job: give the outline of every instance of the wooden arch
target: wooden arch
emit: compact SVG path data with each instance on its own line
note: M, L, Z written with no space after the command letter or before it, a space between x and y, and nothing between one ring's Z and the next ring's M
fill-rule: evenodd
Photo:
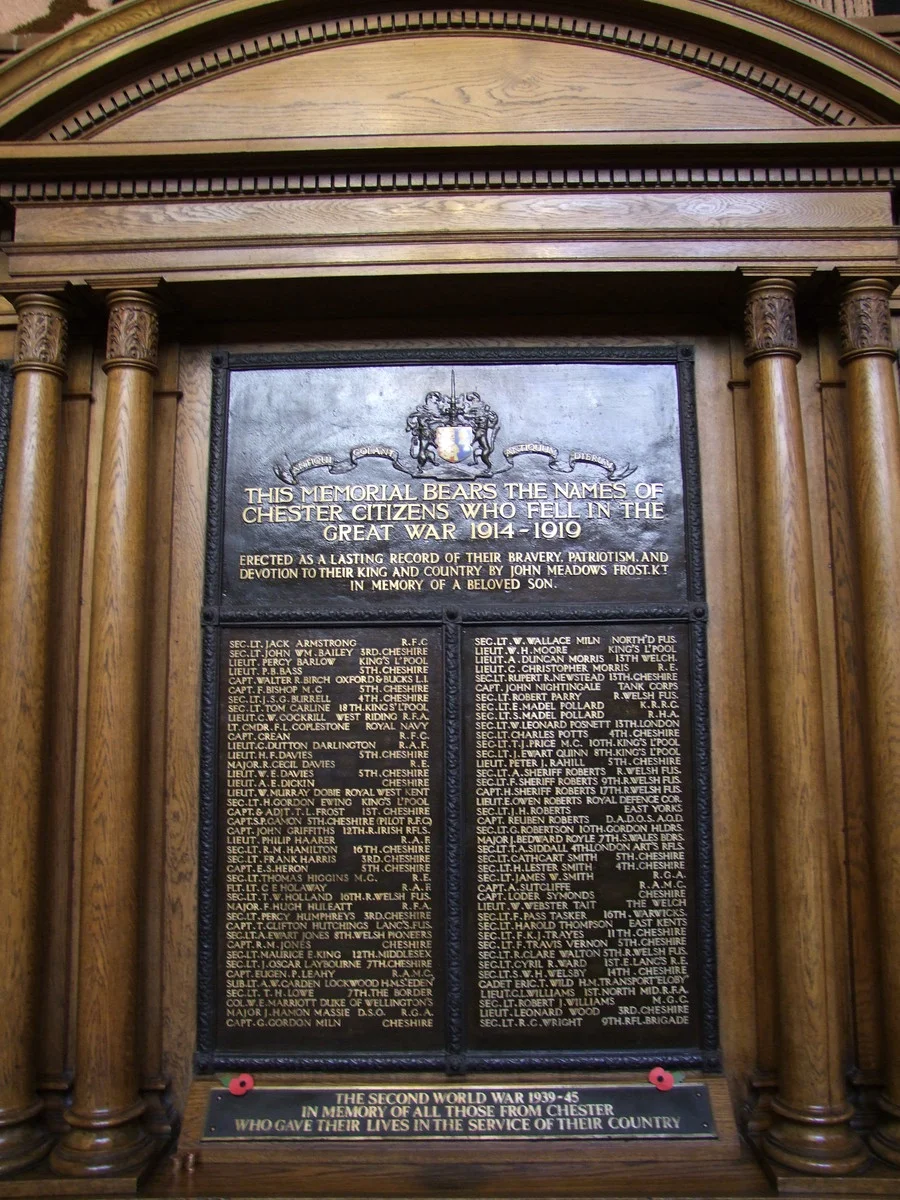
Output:
M0 75L0 132L10 139L45 135L59 141L90 136L102 123L119 120L132 110L217 75L309 49L384 38L456 34L528 37L607 47L658 62L669 62L766 97L821 124L890 123L900 112L900 57L889 44L795 0L757 0L753 3L727 4L722 0L644 0L624 6L575 4L542 12L495 9L396 11L343 6L329 9L308 4L298 23L296 7L281 0L154 0L133 0L53 38L12 61Z

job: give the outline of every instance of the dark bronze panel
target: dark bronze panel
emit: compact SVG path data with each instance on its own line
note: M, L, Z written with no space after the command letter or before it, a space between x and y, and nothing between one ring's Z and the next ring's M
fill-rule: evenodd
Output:
M485 626L465 632L464 679L473 717L466 724L467 821L469 861L469 936L478 966L469 1006L472 1048L584 1049L695 1046L699 1042L692 884L694 876L688 632L684 625L656 624Z
M647 1084L593 1086L526 1083L518 1086L494 1085L455 1087L408 1086L344 1088L260 1087L236 1097L224 1088L210 1092L203 1140L278 1141L343 1140L377 1140L604 1139L714 1138L716 1133L706 1085L689 1082L662 1092Z
M201 1070L329 1067L338 1070L552 1070L717 1064L707 704L698 463L689 348L574 348L281 355L216 357L208 555L198 1065Z
M220 660L219 1045L225 1050L275 1053L340 1045L343 1051L443 1047L441 942L443 817L440 630L432 629L270 629L223 629Z
M236 360L228 375L227 456L224 474L220 601L231 609L273 610L324 606L336 614L381 613L388 606L432 614L450 603L472 612L501 603L509 608L600 601L688 599L678 368L676 361L593 362L561 352L554 360L516 351L503 362L465 352L455 359L390 364L342 355L325 367L307 359L276 369L254 366L256 359Z

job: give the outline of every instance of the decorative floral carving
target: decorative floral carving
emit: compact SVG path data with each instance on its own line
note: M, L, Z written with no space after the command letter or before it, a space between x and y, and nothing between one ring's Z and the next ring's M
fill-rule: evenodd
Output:
M157 360L158 340L158 316L152 304L135 297L119 300L113 299L110 306L107 336L107 360L125 360L155 368Z
M795 312L792 292L785 284L768 290L764 285L757 290L752 291L748 297L745 309L745 342L748 354L784 351L797 353L798 347Z
M55 305L37 303L27 299L20 304L14 356L15 366L37 365L64 369L67 347L67 321L63 310Z
M840 330L842 351L845 355L865 351L882 351L893 352L891 323L889 303L889 284L875 284L868 286L864 285L850 289L843 299L840 309Z

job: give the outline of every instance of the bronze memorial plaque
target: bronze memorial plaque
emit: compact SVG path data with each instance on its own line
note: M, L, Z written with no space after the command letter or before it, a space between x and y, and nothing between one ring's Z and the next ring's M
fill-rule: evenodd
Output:
M441 909L442 857L442 725L429 699L440 687L440 634L433 628L413 629L399 638L382 629L266 630L226 630L222 639L221 748L225 804L220 830L220 1019L220 1044L236 1051L291 1047L300 1028L309 1045L326 1046L349 1035L357 1046L376 1046L401 1033L406 1046L436 1049L442 1046L441 970L433 914Z
M464 669L474 696L474 714L465 727L469 889L469 943L473 947L477 981L470 994L472 1045L497 1047L638 1047L694 1045L698 1036L693 931L689 915L688 879L692 877L690 730L686 714L688 667L685 631L675 624L616 624L612 626L584 625L479 626L464 637Z
M217 356L207 573L198 1067L202 1070L305 1069L475 1072L717 1066L704 604L698 470L690 348L671 346ZM426 1106L437 1112L447 1096L436 1093ZM563 1136L552 1122L538 1134Z
M223 1087L211 1090L204 1129L205 1140L286 1141L387 1138L404 1141L442 1139L469 1140L571 1138L611 1139L714 1138L716 1133L706 1084L687 1082L662 1091L638 1084L588 1086L564 1081L556 1087L545 1084L420 1086L271 1087L263 1086L236 1097Z

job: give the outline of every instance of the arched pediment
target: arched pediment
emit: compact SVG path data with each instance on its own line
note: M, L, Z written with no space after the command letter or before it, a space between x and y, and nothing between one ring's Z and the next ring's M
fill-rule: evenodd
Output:
M158 77L146 76L135 89L120 89L105 102L86 107L50 131L55 141L81 137L148 142L205 138L214 119L218 138L316 137L373 134L517 133L657 129L807 128L810 124L857 124L859 117L827 97L753 71L737 59L708 65L691 62L693 49L669 39L663 48L636 41L617 48L611 31L598 22L581 37L548 36L532 13L508 13L508 26L520 28L518 34L452 28L451 22L401 37L394 33L395 15L367 22L367 34L355 40L317 43L309 30L292 28L272 37L269 53L236 63L219 49L194 64L194 78L172 87Z
M884 43L794 0L763 0L727 5L709 0L637 0L627 6L628 21L607 5L565 15L519 10L449 10L306 16L284 24L284 0L132 0L21 56L0 72L0 135L58 140L155 141L390 133L564 132L651 129L792 129L900 122L900 53Z

